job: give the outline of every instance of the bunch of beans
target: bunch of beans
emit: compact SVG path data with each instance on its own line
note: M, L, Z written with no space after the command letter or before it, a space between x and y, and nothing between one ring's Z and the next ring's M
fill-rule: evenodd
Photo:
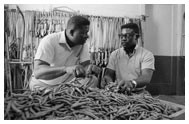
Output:
M158 99L153 98L151 95L143 93L139 94L134 94L130 96L109 91L105 90L89 88L79 87L75 86L71 84L62 84L48 91L44 90L34 92L28 91L21 93L11 93L11 95L5 97L4 102L4 119L7 120L55 120L53 119L60 120L142 120L149 119L147 120L166 119L172 119L168 116L180 110L181 109L161 103Z

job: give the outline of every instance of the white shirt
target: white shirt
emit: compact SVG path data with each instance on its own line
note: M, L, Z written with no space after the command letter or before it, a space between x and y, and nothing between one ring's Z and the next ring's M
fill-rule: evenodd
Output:
M57 32L59 33L54 33L47 36L42 39L38 47L37 52L35 56L35 60L39 59L40 60L44 61L50 64L50 66L56 67L69 66L75 65L90 59L90 56L87 44L85 43L83 46L81 45L76 46L72 48L70 48L66 41L65 34L65 32ZM59 77L51 80L43 80L41 79L39 80L49 85L55 85L68 80L69 79L65 79L68 77L65 73L65 75Z
M122 80L127 80L125 81L132 80L137 78L141 75L142 69L149 68L154 70L154 58L153 54L149 51L141 47L136 46L134 52L133 56L129 58L129 57L126 53L123 48L118 49L112 52L110 56L109 62L107 68L114 70L116 73L116 79L118 82Z

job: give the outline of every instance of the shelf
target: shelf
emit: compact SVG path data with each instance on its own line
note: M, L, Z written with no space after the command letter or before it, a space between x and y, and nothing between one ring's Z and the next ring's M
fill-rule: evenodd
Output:
M32 61L28 60L24 61L18 60L20 59L11 59L10 61L9 59L9 64L32 64Z
M25 62L23 61L21 62L9 61L10 64L32 64L32 62Z

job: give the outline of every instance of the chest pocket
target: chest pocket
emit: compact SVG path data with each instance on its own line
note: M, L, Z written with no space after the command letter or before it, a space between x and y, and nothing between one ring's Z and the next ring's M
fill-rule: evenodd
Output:
M141 58L136 58L135 63L135 71L139 77L142 73L142 69L141 71L142 67L142 58L140 57Z

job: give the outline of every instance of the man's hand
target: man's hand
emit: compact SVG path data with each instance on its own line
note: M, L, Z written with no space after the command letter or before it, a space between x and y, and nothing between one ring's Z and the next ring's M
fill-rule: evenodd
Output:
M101 89L104 89L106 86L107 85L111 82L113 82L111 78L108 76L104 76L101 81L100 85Z
M121 80L118 84L118 92L125 93L125 92L130 93L134 87L131 81L127 81Z
M74 74L76 78L77 77L84 77L85 75L85 70L83 66L79 65L76 65L72 66L66 67L66 73L70 74Z
M101 89L105 89L105 87L108 83L107 78L103 77L105 78L102 78L100 85Z
M97 75L101 72L101 68L95 65L91 64L90 64L87 70L87 74L93 74L93 72L96 76Z

